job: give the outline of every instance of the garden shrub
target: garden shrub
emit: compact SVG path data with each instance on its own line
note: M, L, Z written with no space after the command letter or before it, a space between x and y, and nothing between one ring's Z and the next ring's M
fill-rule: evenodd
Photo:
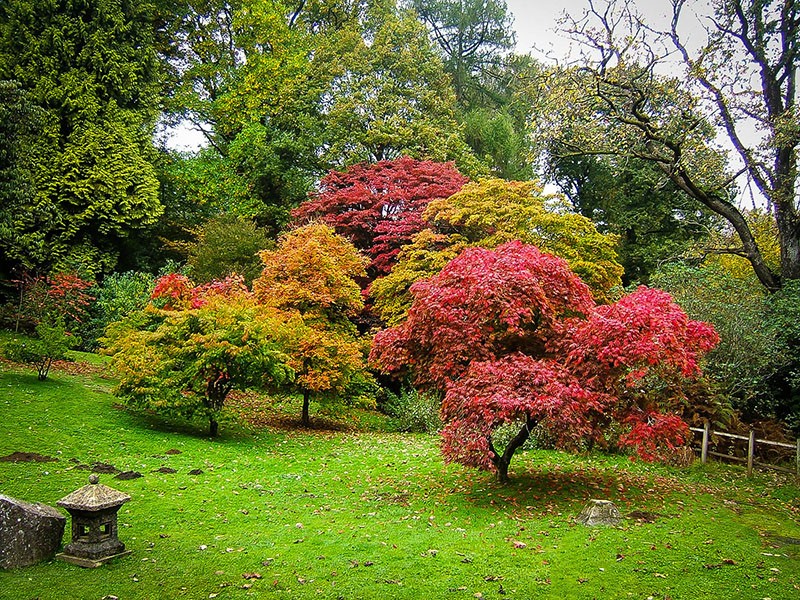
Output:
M119 321L136 311L144 308L148 303L155 284L155 278L151 274L131 271L124 273L115 273L106 277L100 286L95 289L96 299L90 309L90 316L80 331L84 342L84 349L93 350L97 348L98 344L97 340L104 335L106 327L111 323Z
M80 343L80 339L65 330L64 321L62 316L54 317L46 316L35 328L36 338L18 337L5 347L5 357L12 361L31 364L36 368L39 380L43 381L47 379L51 367L54 361L65 359L69 350L75 347Z
M441 402L439 397L433 393L422 393L412 388L403 390L399 396L391 395L385 406L386 413L397 419L397 427L399 431L406 432L436 433L443 427L439 412Z

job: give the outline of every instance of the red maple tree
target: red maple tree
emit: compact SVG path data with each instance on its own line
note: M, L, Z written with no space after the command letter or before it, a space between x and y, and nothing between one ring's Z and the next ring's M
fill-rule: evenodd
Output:
M405 323L377 334L371 354L371 361L387 373L409 372L417 385L442 391L443 451L446 460L495 471L501 481L507 481L509 461L530 435L533 426L543 426L565 447L598 435L602 427L616 421L626 429L619 443L635 447L643 458L653 458L660 448L682 444L687 426L672 412L683 401L682 382L699 375L698 359L719 341L710 325L691 321L665 292L641 288L612 305L596 306L587 287L573 274L564 260L519 242L511 242L492 250L469 248L448 264L439 275L411 286L414 302ZM501 449L496 448L493 436L502 425L521 423L518 433Z
M168 310L198 309L206 305L211 298L218 297L233 299L252 295L242 276L235 274L204 284L196 285L185 275L178 273L171 273L161 277L157 280L150 299L159 301L159 307Z
M460 189L469 179L457 171L453 163L441 163L402 157L372 164L360 163L352 166L343 172L332 171L321 180L319 192L292 212L295 222L300 224L318 220L334 228L337 233L346 237L359 249L367 253L371 260L368 270L376 277L391 271L401 246L409 242L412 236L427 226L421 215L431 200L449 197Z

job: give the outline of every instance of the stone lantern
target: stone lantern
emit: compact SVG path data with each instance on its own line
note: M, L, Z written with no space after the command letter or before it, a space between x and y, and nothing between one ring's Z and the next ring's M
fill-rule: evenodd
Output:
M98 475L92 474L89 478L89 483L58 501L58 505L66 509L72 517L72 540L56 558L85 567L97 567L111 559L129 554L133 551L125 551L125 545L118 538L118 530L117 513L122 504L130 500L130 496L107 486L100 484Z

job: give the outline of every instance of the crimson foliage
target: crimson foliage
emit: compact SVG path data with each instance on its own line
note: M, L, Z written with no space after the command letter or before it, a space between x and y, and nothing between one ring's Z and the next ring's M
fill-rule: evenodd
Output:
M625 429L619 443L635 447L642 458L654 458L661 449L683 443L687 428L675 412L683 401L682 383L700 375L699 358L719 341L711 325L690 320L665 292L642 288L611 305L596 306L586 285L575 276L563 260L520 242L511 242L492 250L469 248L448 264L439 275L411 286L414 302L405 323L377 334L370 358L385 372L410 372L417 384L442 391L443 450L446 460L495 471L501 480L506 480L509 461L536 425L545 427L565 447L602 435L603 428L615 422ZM503 450L495 448L493 437L502 425L522 423L521 429Z
M298 224L318 220L333 227L337 233L346 237L360 250L365 251L371 260L369 271L376 276L383 275L391 271L401 246L409 242L412 236L426 226L422 214L430 201L439 198L447 198L461 189L468 179L458 171L452 163L441 163L402 157L395 160L356 164L343 172L332 171L321 181L319 194L292 211L292 216Z
M90 304L95 298L89 292L95 283L83 279L74 273L59 273L49 278L25 274L14 282L18 287L20 294L19 310L17 316L17 329L21 325L32 329L48 317L61 317L68 331L73 330L84 321Z

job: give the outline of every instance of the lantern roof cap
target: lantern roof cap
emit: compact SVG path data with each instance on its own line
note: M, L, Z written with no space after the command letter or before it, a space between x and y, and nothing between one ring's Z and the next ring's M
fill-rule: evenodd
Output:
M69 494L57 502L58 505L66 509L90 511L98 511L120 506L131 499L129 495L99 483L99 478L95 473L89 476L89 484Z

